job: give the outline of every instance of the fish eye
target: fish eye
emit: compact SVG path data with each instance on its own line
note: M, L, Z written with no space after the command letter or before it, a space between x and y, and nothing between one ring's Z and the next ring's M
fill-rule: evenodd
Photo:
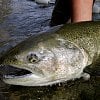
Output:
M31 63L35 63L39 61L38 56L36 54L32 53L30 53L27 57L28 62Z

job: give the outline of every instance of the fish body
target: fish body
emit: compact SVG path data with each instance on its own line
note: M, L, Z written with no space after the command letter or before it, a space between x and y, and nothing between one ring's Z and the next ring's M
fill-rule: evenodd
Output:
M22 42L10 50L3 56L0 59L0 64L3 65L8 65L12 66L16 68L24 69L30 71L31 73L24 75L18 76L10 75L6 75L3 79L4 82L10 84L16 85L31 86L43 86L50 85L66 81L71 80L82 77L89 78L89 74L83 72L84 68L89 65L90 65L100 58L100 21L96 22L84 22L71 24L67 24L58 29L57 31L53 32L46 32L39 34L34 35Z

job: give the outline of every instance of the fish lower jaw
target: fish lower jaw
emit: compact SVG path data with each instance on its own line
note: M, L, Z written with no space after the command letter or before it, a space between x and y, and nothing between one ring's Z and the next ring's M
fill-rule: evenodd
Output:
M17 78L13 78L13 76L7 76L7 78L4 78L3 81L7 84L14 85L27 86L49 86L50 84L50 86L54 84L61 83L67 81L67 79L63 78L62 79L54 80L53 81L48 79L49 78L42 78L30 79L33 78L28 75L30 77L28 77L24 79L21 78L22 76L18 78L16 77ZM8 77L9 77L9 78L8 79Z
M38 83L39 81L42 77L39 76L31 73L29 74L28 74L20 76L8 75L4 75L3 81L8 84L15 85L28 86L34 86L32 85L36 86L37 85L37 81Z
M47 77L43 76L45 77L41 77L31 73L32 74L29 74L21 76L10 76L12 75L5 76L5 78L3 80L5 83L14 85L27 86L46 86L50 85L50 86L54 84L65 82L69 80L73 80L77 78L84 77L86 76L86 79L88 77L86 75L88 74L86 74L78 73L77 75L73 75L72 77L72 75L69 77L63 77L65 78L61 77L56 79L57 78L53 79L52 80L52 76Z

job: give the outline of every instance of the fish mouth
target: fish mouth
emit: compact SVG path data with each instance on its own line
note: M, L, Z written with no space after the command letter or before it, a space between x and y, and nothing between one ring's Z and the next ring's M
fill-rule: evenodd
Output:
M10 72L5 74L5 73L1 76L3 76L2 79L5 83L13 85L29 86L39 86L40 82L41 84L41 79L43 76L37 73L36 75L36 73L32 73L31 71L24 69L16 68L16 66L10 66L8 67L7 65L8 68L11 67L13 68L13 71ZM15 73L14 71L15 69Z
M37 73L38 74L34 73L31 73L33 72L24 69L16 68L15 66L11 66L11 67L15 67L16 69L21 70L15 73L11 73L3 75L3 79L2 80L7 84L13 85L28 86L46 86L59 83L62 81L65 81L65 79L61 78L63 79L56 79L58 80L54 79L52 81L52 76L53 76L55 75L46 76L42 75Z
M3 75L3 78L7 78L7 79L11 78L24 77L33 73L29 71L24 69L19 69L14 67L15 71L18 69L18 71L16 72L11 72ZM13 67L12 65L11 67Z

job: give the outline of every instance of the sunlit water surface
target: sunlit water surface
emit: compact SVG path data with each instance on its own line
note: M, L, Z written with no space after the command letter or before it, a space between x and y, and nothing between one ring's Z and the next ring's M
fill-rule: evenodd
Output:
M34 34L39 34L37 33L48 29L51 16L52 10L54 6L52 5L50 5L47 7L40 6L33 2L28 0L0 0L0 53L1 55L0 56L10 48L25 39ZM66 82L62 84L52 85L54 86L42 87L26 87L14 86L8 85L0 81L0 100L100 100L100 76L95 76L94 74L89 81L85 81L82 79L81 79L74 81ZM100 20L100 14L93 14L93 20ZM100 4L99 1L98 4Z

